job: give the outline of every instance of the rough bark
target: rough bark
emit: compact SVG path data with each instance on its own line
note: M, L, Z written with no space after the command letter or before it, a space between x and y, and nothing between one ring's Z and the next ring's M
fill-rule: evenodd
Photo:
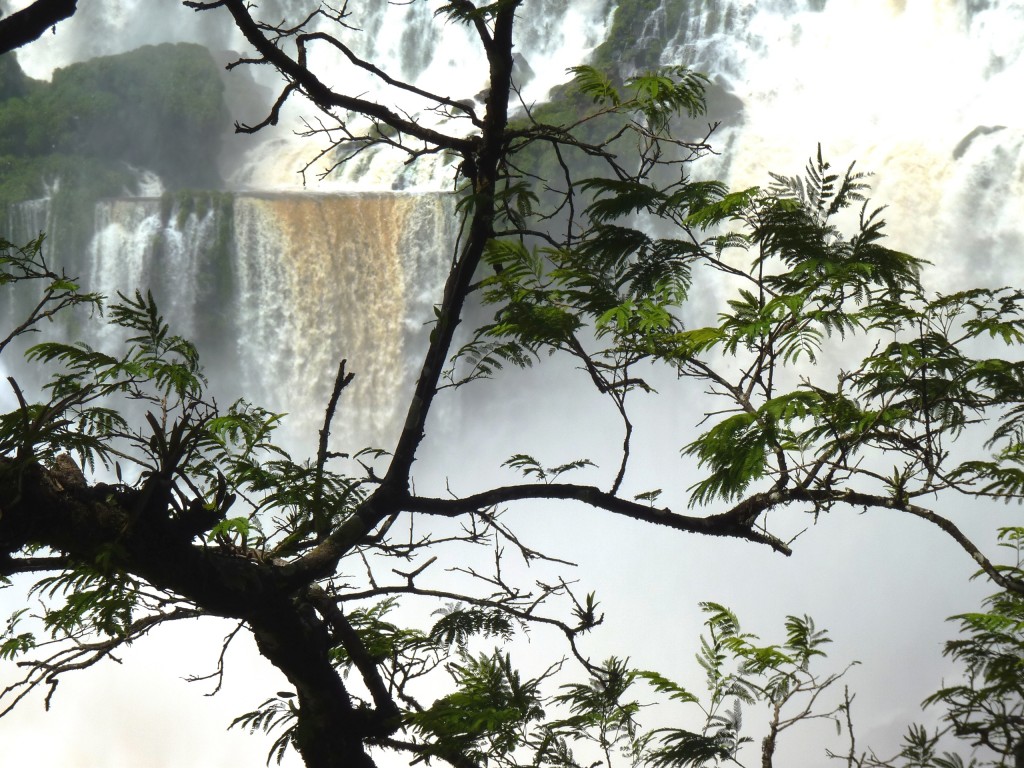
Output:
M397 707L391 700L375 710L356 709L328 654L335 641L328 625L302 593L288 587L274 563L261 562L243 553L192 543L194 527L183 533L178 519L169 516L166 506L139 507L154 496L142 490L103 485L62 484L60 469L48 470L35 463L19 470L12 460L0 458L0 553L0 573L17 571L17 560L9 556L28 542L44 542L48 547L63 552L72 562L95 563L100 552L117 552L111 565L137 576L157 588L181 596L207 614L243 620L253 632L262 655L283 672L296 689L299 705L297 744L309 768L369 767L374 764L364 750L365 739L391 735L397 728Z

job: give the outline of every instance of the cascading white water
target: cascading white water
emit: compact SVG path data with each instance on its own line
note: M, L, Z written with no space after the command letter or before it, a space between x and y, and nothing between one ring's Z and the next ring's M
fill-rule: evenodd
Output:
M796 175L819 142L838 168L852 161L875 174L875 199L888 205L890 245L934 262L930 283L946 291L976 283L1020 283L1024 224L1024 112L1017 94L1022 79L1024 12L1017 1L827 0L666 0L650 16L635 44L659 46L663 63L689 62L743 102L741 121L724 124L713 141L723 155L699 173L726 179L734 188L766 183L768 170ZM602 593L611 621L621 616L631 637L608 646L683 678L699 628L687 612L699 599L722 599L746 615L776 624L782 612L810 612L835 631L837 660L859 656L866 663L858 700L865 742L889 747L939 680L938 642L953 633L941 619L974 604L962 585L971 568L961 555L915 527L851 525L839 549L814 529L800 540L793 564L711 542L651 536L602 519L590 530L547 510L538 530L595 551L598 569L607 568L608 538L616 540L614 580ZM453 223L450 204L440 196L284 197L255 193L233 199L233 292L225 303L245 371L238 387L261 403L291 411L308 435L318 422L337 359L347 356L358 377L342 403L354 408L339 424L365 419L359 428L382 434L392 419L396 386L410 360L403 345L435 300ZM161 289L182 289L168 299L186 333L204 334L194 303L200 246L217 236L216 214L163 217L155 200L101 203L89 270L104 290L131 290L160 273ZM18 55L35 77L73 60L167 39L189 39L241 50L245 44L217 14L192 14L171 1L122 0L82 5L77 17ZM479 53L457 25L438 25L427 2L394 4L370 2L354 46L388 70L455 99L474 98L483 86ZM537 100L603 37L611 3L604 0L526 0L518 49L535 76L525 84L524 99ZM286 130L256 149L235 177L241 187L299 189L296 172L314 152L308 142L294 141ZM647 487L672 484L676 494L689 483L684 470L666 478L658 462L674 460L694 420L686 402L639 438L649 462L637 461ZM404 170L397 154L356 161L325 188L392 189L398 169L404 189L439 189L444 165ZM493 468L494 425L463 436L460 460L471 475L478 452ZM560 425L572 410L547 393L530 407ZM513 434L521 408L492 396L491 413L508 413L501 427ZM296 17L307 3L263 2L268 17ZM22 206L31 230L47 228L43 203ZM154 237L174 266L163 273L152 262ZM605 438L584 413L578 431L586 441ZM803 765L820 764L820 742L802 752ZM981 540L997 517L979 508ZM352 78L352 69L339 60L329 67L340 78ZM658 605L663 616L648 625L651 605ZM713 315L716 296L708 294L705 306ZM160 23L138 21L158 12ZM235 115L252 123L264 115ZM652 574L651 562L670 563ZM310 174L310 189L323 189Z
M667 61L687 56L743 100L743 123L724 127L719 140L726 149L722 167L733 187L764 183L766 170L795 174L820 142L837 167L856 160L861 170L874 172L875 199L890 206L887 217L894 246L932 260L944 290L953 290L965 279L998 283L1021 280L1016 253L1022 243L1021 201L1024 196L1024 110L1014 95L1024 73L1019 41L1024 38L1024 9L1016 2L971 3L911 0L887 3L845 0L783 2L729 2L705 4L700 24L673 32L664 53Z
M129 294L140 286L152 284L151 271L155 266L153 257L156 238L164 229L158 200L144 201L114 201L103 201L97 205L96 230L90 245L88 285L105 296L114 297L120 292ZM181 276L190 281L192 276Z
M342 400L340 424L377 442L395 434L399 393L408 382L409 349L417 350L428 328L416 324L428 315L445 275L454 223L452 202L447 195L343 195L239 196L234 203L235 250L234 273L239 355L244 381L258 385L251 397L292 412L298 422L289 425L300 434L313 435L339 359L346 358L356 377Z
M197 323L204 270L229 271L237 293L230 300L237 312L222 330L237 329L239 354L230 358L242 366L241 389L267 405L301 413L305 429L324 401L337 358L348 357L357 377L345 399L365 428L378 428L392 420L396 394L414 363L399 352L409 339L408 318L428 317L419 311L435 301L454 227L450 206L435 195L415 200L404 194L394 198L373 194L358 202L347 196L354 191L415 190L422 193L449 188L453 158L436 155L410 165L402 152L365 152L322 181L316 165L303 176L298 173L317 152L317 139L299 139L292 133L313 110L305 102L293 106L279 131L269 131L230 172L230 184L253 195L235 199L229 265L207 265L202 252L211 250L218 227L213 214L203 219L161 213L158 201L128 200L101 202L86 265L74 254L63 254L69 270L88 273L91 287L109 296L150 285L180 332L202 338L205 330ZM416 85L452 98L473 99L486 87L486 59L464 24L439 24L429 3L380 3L361 10L350 19L359 29L349 41L354 51ZM137 24L153 7L143 0L122 0L105 6L84 6L62 27L64 44L46 38L18 53L20 64L34 77L47 78L54 68L82 58L120 52L142 43L187 39L244 52L246 41L216 13L196 14L169 2L165 11L172 24ZM565 69L581 60L603 37L610 0L544 1L524 20L517 48L517 81L526 104L543 99L552 85L565 80ZM424 109L431 105L404 91L384 87L327 46L314 46L311 62L345 90L380 99L424 120L461 133L469 129ZM260 12L273 19L305 15L304 3L274 0L261 5ZM264 113L235 115L244 122L258 122ZM264 195L268 191L298 193L289 198ZM139 191L152 187L152 179L140 177Z
M11 242L20 245L24 245L38 237L42 233L50 231L48 226L51 222L49 198L42 198L25 201L14 207L9 220L11 231L4 236ZM10 301L0 307L0 320L5 328L13 328L20 321L22 308L18 302ZM48 248L53 247L52 239L48 243Z
M173 205L160 198L107 199L97 204L94 231L85 261L65 268L83 268L82 284L114 301L119 293L131 297L137 289L152 291L174 332L196 341L221 395L243 397L271 408L291 412L288 433L308 447L317 428L338 361L346 358L356 376L339 408L350 437L385 445L396 433L400 392L412 376L410 349L416 351L429 329L423 322L440 293L455 236L454 198L444 193L284 194L220 194L221 205L210 204L208 196L185 196ZM29 232L45 231L52 223L46 201L34 201L19 208ZM113 353L123 337L108 330L85 339Z

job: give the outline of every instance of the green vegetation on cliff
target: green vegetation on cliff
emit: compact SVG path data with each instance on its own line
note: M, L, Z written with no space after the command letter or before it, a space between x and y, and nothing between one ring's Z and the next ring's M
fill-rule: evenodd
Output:
M225 126L229 125L218 68L209 52L202 45L150 45L125 54L98 58L55 71L50 84L28 80L10 55L0 60L0 124L0 205L42 195L44 183L60 179L63 190L73 188L87 199L131 191L132 167L148 169L158 174L170 188L220 186L216 160Z
M24 75L13 56L0 57L0 219L12 203L52 193L50 235L68 254L83 250L91 235L96 201L102 198L136 193L139 168L157 173L169 189L221 187L217 160L225 127L230 124L218 67L206 47L189 44L146 46L128 53L94 59L56 70L50 83L31 80Z
M636 42L651 33L647 28L652 17L662 4L662 0L636 0L626 3L620 2L616 4L611 26L606 40L594 50L593 63L598 69L621 76L621 65L627 63L635 69L655 69L660 63L660 56L665 40L660 40L661 45L638 46ZM629 52L628 62L623 61L623 54ZM677 0L672 5L680 4Z
M35 82L26 76L14 56L0 56L0 102L12 97L26 95Z

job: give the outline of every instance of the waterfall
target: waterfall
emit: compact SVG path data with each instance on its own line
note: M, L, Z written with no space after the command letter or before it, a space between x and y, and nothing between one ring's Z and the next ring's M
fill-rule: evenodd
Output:
M743 107L708 117L725 121L711 140L720 153L693 170L738 188L767 182L769 170L795 176L819 144L839 171L851 162L874 175L874 199L886 205L890 246L930 260L929 284L945 292L976 284L1022 284L1024 270L1024 107L1017 94L1024 75L1024 7L1009 0L662 0L631 29L615 60L625 73L649 63L685 63L710 75L715 93ZM345 357L357 378L343 397L337 422L358 435L345 445L386 444L426 332L455 236L452 198L444 193L449 158L406 166L404 155L367 152L322 183L313 168L304 180L297 174L321 145L291 135L311 107L297 102L278 128L233 165L232 191L219 201L186 195L99 201L87 252L74 255L52 237L48 247L59 263L107 294L151 285L178 331L195 338L224 390L286 412L296 435L314 437L338 360ZM531 544L564 543L586 584L598 586L611 623L629 642L610 637L600 652L627 654L702 691L689 669L699 625L688 612L701 598L726 602L757 629L777 626L782 612L811 613L834 632L836 661L860 657L866 664L851 685L858 690L858 741L887 751L948 668L939 668L939 643L953 634L944 616L973 607L979 588L963 586L972 566L944 540L912 524L874 516L812 528L799 540L793 562L719 542L671 537L595 516L566 518L563 507L545 508L524 526ZM505 389L474 389L478 412L493 417L475 431L471 424L436 465L440 478L457 469L471 479L454 491L491 472L512 450L551 449L553 461L570 460L619 436L575 400L571 383L542 389L533 373L504 372ZM195 14L170 1L115 0L82 4L75 17L17 54L29 74L41 78L72 61L170 39L200 41L217 50L246 48L222 13ZM366 5L353 45L393 74L454 99L479 97L485 68L464 27L436 22L430 2L379 2ZM538 101L608 35L614 2L610 0L526 0L517 47L524 101ZM672 465L694 424L693 402L682 398L645 431L637 424L637 472L648 487L682 495L691 467ZM58 230L45 199L17 206L24 233ZM1003 512L978 505L966 526L986 546ZM326 67L350 93L376 89L339 59ZM268 18L301 18L309 2L266 0L259 5ZM541 423L575 426L538 436L517 433L524 411ZM795 764L820 764L821 743L809 739ZM725 294L711 289L699 301L712 317ZM422 119L437 120L415 98L398 102ZM516 387L528 393L529 406L501 395ZM235 118L256 123L266 115L246 111ZM230 715L211 725L217 734Z
M1024 72L1019 42L1024 36L1024 9L1016 2L969 3L908 0L884 3L855 0L775 0L768 2L694 3L704 10L668 33L664 61L690 60L743 101L743 124L724 126L715 143L724 148L721 169L734 187L764 183L766 169L794 175L821 141L827 158L841 167L856 159L859 169L874 173L875 199L890 206L887 217L894 246L931 260L943 290L953 290L964 280L1000 284L1022 279L1016 256L1024 230L1020 213L1024 187L1024 110L1013 94Z
M289 412L288 433L305 446L313 442L339 359L347 359L355 378L341 402L338 424L345 423L349 439L385 444L397 435L401 391L414 375L415 357L430 329L423 322L441 291L455 237L454 199L448 194L199 194L170 197L103 200L97 204L94 230L84 259L49 246L62 266L91 289L115 300L119 293L131 296L136 289L151 290L174 332L196 341L219 393L232 398L243 396L272 409ZM16 208L28 232L44 231L48 222L47 201L31 201ZM115 353L122 337L91 323L88 342Z
M419 350L429 328L419 325L437 296L446 273L455 224L451 199L442 195L361 194L357 195L244 196L236 198L234 220L236 258L233 270L237 335L243 381L259 384L252 398L291 411L297 407L307 435L320 418L338 360L345 357L356 377L343 397L339 425L381 441L393 436L401 388L409 382L409 349Z
M156 198L159 182L140 170L136 198L99 201L86 255L71 252L56 241L48 245L58 265L85 279L89 288L110 296L149 286L179 333L196 339L215 369L235 367L242 375L227 377L236 393L290 413L291 428L308 435L322 408L338 358L347 358L356 378L342 401L341 413L357 431L381 442L396 417L397 394L419 362L405 356L438 294L456 227L452 205L437 191L448 187L454 158L436 155L410 165L405 154L371 149L321 180L322 165L297 173L318 154L318 141L294 136L314 108L305 103L293 105L278 131L266 130L230 171L232 210L186 211L193 203ZM438 24L428 3L379 3L361 10L351 43L356 54L389 63L388 72L447 97L481 99L486 83L486 61L465 24ZM82 6L53 39L48 36L18 52L19 63L31 76L47 79L55 68L85 58L122 52L141 44L185 40L202 42L217 50L245 50L246 43L220 13L196 14L172 2L160 11L167 23L139 24L155 11L146 0L120 0L111 4ZM612 5L611 0L542 0L522 21L516 76L524 103L537 102L602 40ZM422 119L463 131L450 118L437 117L423 100L392 88L381 94L379 83L342 59L333 59L323 67L346 90L398 100L397 106ZM53 208L44 201L17 205L16 216L37 216L28 231L54 230ZM282 0L269 0L259 9L269 18L295 18L305 4ZM311 60L314 68L338 52L318 45ZM263 112L236 115L241 121L258 122ZM322 161L331 166L338 156L327 152ZM280 88L275 78L268 77L268 88Z

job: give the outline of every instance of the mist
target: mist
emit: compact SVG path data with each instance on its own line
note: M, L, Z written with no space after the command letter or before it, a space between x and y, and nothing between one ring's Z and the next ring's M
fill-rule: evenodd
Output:
M702 10L674 18L655 12L636 48L661 50L661 63L684 62L709 74L714 87L743 105L737 113L708 116L725 121L711 138L717 152L694 171L739 189L768 182L771 171L795 176L820 144L833 165L873 172L873 200L887 206L889 246L929 260L926 285L946 292L972 285L1022 284L1024 236L1024 107L1019 100L1024 13L1015 3L893 2L695 2ZM454 231L444 197L454 168L444 157L408 169L393 155L372 155L323 180L297 172L317 152L317 140L293 136L297 121L227 147L220 174L234 198L235 252L253 280L218 311L243 315L244 338L214 339L195 280L210 267L198 246L214 235L217 220L199 212L163 224L153 201L104 201L80 272L107 294L158 281L168 313L211 354L214 385L231 394L257 393L268 406L289 413L297 451L312 447L338 358L350 357L359 387L346 395L339 423L352 424L349 449L369 441L384 446L395 432ZM974 608L991 589L970 579L977 565L925 522L845 508L822 518L778 521L797 537L791 559L743 543L665 533L574 505L553 503L510 510L508 520L528 543L579 565L567 574L598 595L607 618L586 647L593 659L619 654L702 692L703 678L693 660L702 621L697 602L715 600L736 610L748 630L781 641L786 614L809 614L832 634L829 669L860 661L849 673L858 743L892 754L908 722L936 723L939 711L920 712L919 702L956 671L941 655L941 643L956 633L945 617ZM64 680L47 714L37 694L0 722L4 758L42 768L261 765L270 741L224 728L285 685L244 636L229 658L225 693L207 699L208 685L181 679L214 669L225 627L215 622L145 639L125 651L122 665L108 664ZM564 364L548 362L446 395L437 404L416 471L418 492L469 494L513 473L500 465L513 453L530 453L550 464L587 457L596 463L578 478L600 484L615 474L621 427L610 408L584 391L585 375ZM217 13L194 14L171 0L83 4L75 17L16 55L29 76L45 79L72 62L166 41L198 42L217 53L245 50L244 41ZM455 98L472 98L484 87L477 53L469 53L464 29L435 23L426 3L388 7L366 21L365 50L417 84ZM663 489L665 502L683 508L698 469L679 454L712 401L668 378L640 404L627 492ZM542 100L607 34L611 3L594 0L529 3L520 51L535 75L522 90L526 104ZM1021 522L1019 507L951 499L936 506L991 554L997 526ZM844 739L812 729L780 744L779 764L820 765L825 745L844 750ZM538 669L557 640L540 634L516 646L517 661ZM694 320L710 321L729 291L728 283L711 281L704 285ZM259 94L279 86L273 75L258 73L236 120L258 122ZM161 276L151 262L154 231L162 227L180 258ZM396 183L404 194L430 192L422 197L337 199L339 193L391 191ZM376 309L360 328L345 311L359 301ZM850 349L826 349L823 365L838 365ZM0 615L19 606L0 591ZM14 407L8 391L0 386L0 406ZM328 285L330 276L346 270L344 284ZM278 305L258 298L272 286ZM341 241L357 242L362 252L344 251ZM519 562L524 580L540 577ZM307 108L296 104L290 122Z

